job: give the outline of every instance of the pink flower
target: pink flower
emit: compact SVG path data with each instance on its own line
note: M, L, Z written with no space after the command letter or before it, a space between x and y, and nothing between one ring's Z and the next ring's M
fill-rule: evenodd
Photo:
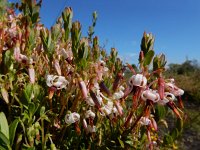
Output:
M17 43L14 49L14 59L18 62L20 62L21 61L20 56L20 50L19 43Z
M30 81L33 85L35 82L35 71L33 67L29 68L28 70Z
M79 79L79 86L81 90L84 100L85 99L87 98L88 92L85 82L81 79Z
M54 62L54 67L56 70L59 76L61 76L61 69L59 63L58 59L57 61L56 59Z

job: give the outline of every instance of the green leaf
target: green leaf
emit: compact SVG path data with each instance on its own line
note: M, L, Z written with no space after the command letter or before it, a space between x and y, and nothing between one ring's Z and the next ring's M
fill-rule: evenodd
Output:
M165 60L165 56L166 55L162 54L160 56L160 63L161 67L164 67L166 65L167 61Z
M16 131L19 121L19 119L16 119L10 124L9 129L10 143L11 147L13 144L13 143L15 136Z
M183 120L181 119L177 119L176 126L179 132L182 132L183 128Z
M179 136L179 132L177 128L174 128L170 134L173 140L174 140Z
M155 56L153 62L153 71L156 71L159 67L158 60L158 56Z
M25 87L24 91L23 89L24 94L27 104L31 102L31 98L33 90L33 85L31 84L27 84Z
M51 44L51 32L49 32L48 39L47 47L49 48Z
M124 148L124 143L118 136L118 140L122 148Z
M0 114L0 132L1 132L5 135L8 140L9 140L9 128L7 120L5 115L2 111Z
M32 19L32 22L33 24L37 22L39 15L39 13L37 12L35 13L34 13L31 19Z
M7 150L7 146L6 148L0 145L0 150Z
M31 102L32 103L29 103L28 109L31 115L33 115L35 112L35 104Z
M43 92L44 92L42 87L41 89L41 86L37 84L35 84L34 83L33 88L34 99L38 99L36 98L40 97L41 93L43 96Z
M158 105L157 104L155 111L156 109L155 115L156 113L156 119L160 120L165 117L166 113L166 110L164 106Z
M88 55L88 46L84 45L84 48L83 59L87 59Z
M166 135L165 136L163 140L163 144L165 145L168 145L173 143L173 138L169 135L168 134Z
M151 62L153 58L154 54L154 52L155 51L152 50L148 51L144 57L145 57L144 64L144 66L148 66Z
M5 71L4 69L11 68L10 66L12 65L13 61L11 58L12 56L12 54L10 50L6 50L6 51L3 58L4 58L4 60L5 68L2 69Z
M6 148L6 150L11 150L10 146L10 142L8 138L6 136L1 130L0 133L0 144L1 146Z
M1 87L1 94L3 98L3 99L8 105L9 101L9 96L7 90L3 87Z
M40 110L40 117L44 115L45 113L45 107L43 105Z

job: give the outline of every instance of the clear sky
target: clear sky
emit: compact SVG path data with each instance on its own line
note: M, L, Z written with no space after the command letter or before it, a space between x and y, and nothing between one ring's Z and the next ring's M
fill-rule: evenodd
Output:
M155 37L155 44L154 49L157 54L162 53L166 54L168 63L183 63L187 58L191 60L194 59L200 61L200 0L43 0L43 3L41 11L41 22L45 24L45 26L49 27L53 25L57 17L61 14L61 10L68 6L72 7L74 14L74 20L78 20L81 22L83 31L82 36L87 35L88 26L91 25L92 15L93 11L97 11L98 15L97 24L95 30L95 34L99 37L101 46L105 46L105 47L109 53L110 47L115 47L118 51L121 58L125 61L132 63L137 63L138 58L138 54L140 50L140 42L144 31L152 33ZM15 2L20 0L10 0L8 1Z

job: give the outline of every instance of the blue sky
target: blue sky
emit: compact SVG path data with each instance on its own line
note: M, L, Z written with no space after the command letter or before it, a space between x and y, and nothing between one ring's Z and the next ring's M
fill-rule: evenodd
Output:
M137 64L138 56L140 49L140 42L144 31L152 33L155 37L155 44L154 49L156 54L163 53L165 54L169 63L180 63L185 62L186 58L200 60L200 0L95 0L43 0L43 5L41 11L41 22L45 24L45 26L49 27L53 25L63 9L68 6L72 7L74 14L74 20L78 20L81 22L83 31L82 36L87 35L88 26L91 25L92 12L97 10L98 16L97 24L95 30L95 34L99 37L101 46L105 46L105 47L109 53L111 47L115 47L118 51L120 56L124 61ZM9 0L15 2L20 0Z

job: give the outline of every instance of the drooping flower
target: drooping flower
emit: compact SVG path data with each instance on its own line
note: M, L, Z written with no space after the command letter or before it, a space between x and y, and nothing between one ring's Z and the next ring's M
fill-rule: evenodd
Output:
M85 117L86 118L90 118L94 119L95 117L95 113L90 110L88 110L87 112L86 110Z
M68 62L72 62L71 61L73 58L73 54L71 49L68 49L67 51L63 48L61 51L61 53L65 60L67 60Z
M147 83L147 80L145 76L141 74L135 74L137 75L133 75L129 80L129 84L130 86L134 86L145 87Z
M124 97L128 96L128 95L133 89L135 87L145 88L147 84L147 80L145 76L141 74L137 74L135 75L134 75L129 79L128 86L124 92Z
M27 64L28 63L28 59L26 55L20 54L20 59L22 62L23 63Z
M160 96L159 95L156 91L152 90L146 90L142 92L141 97L142 100L146 101L147 99L150 100L155 103L159 101L160 100Z
M92 125L94 126L88 125L87 128L88 132L91 133L92 133L96 132L97 128L96 130L96 126Z
M72 113L68 114L67 113L65 117L65 121L67 124L71 124L76 122L80 120L80 115L78 113L74 112Z
M47 86L52 87L54 87L58 90L65 88L67 87L65 86L67 86L69 82L66 80L64 76L51 75L47 75L47 79L46 82Z
M124 91L123 93L124 88L125 87L121 86L119 87L119 91L114 93L112 98L116 100L117 100L123 97L124 95Z
M158 104L163 105L167 104L169 101L174 101L175 100L175 96L171 93L167 92L164 93L164 98L159 100L158 103Z
M145 117L141 117L140 121L138 122L142 125L150 125L151 124L151 120L149 118Z
M103 116L110 115L112 113L113 109L113 105L114 105L112 101L108 101L107 104L102 107L101 108L102 111L101 115Z
M94 106L95 104L92 98L91 97L87 97L86 99L86 103L90 106Z
M95 67L95 71L97 74L97 78L98 80L102 80L102 76L107 72L108 72L108 68L106 67L106 63L103 61L98 61L100 62L96 63L94 67Z
M175 84L171 83L165 83L165 86L167 90L169 90L170 93L174 94L174 96L180 96L184 94L184 90L181 89L176 86Z

